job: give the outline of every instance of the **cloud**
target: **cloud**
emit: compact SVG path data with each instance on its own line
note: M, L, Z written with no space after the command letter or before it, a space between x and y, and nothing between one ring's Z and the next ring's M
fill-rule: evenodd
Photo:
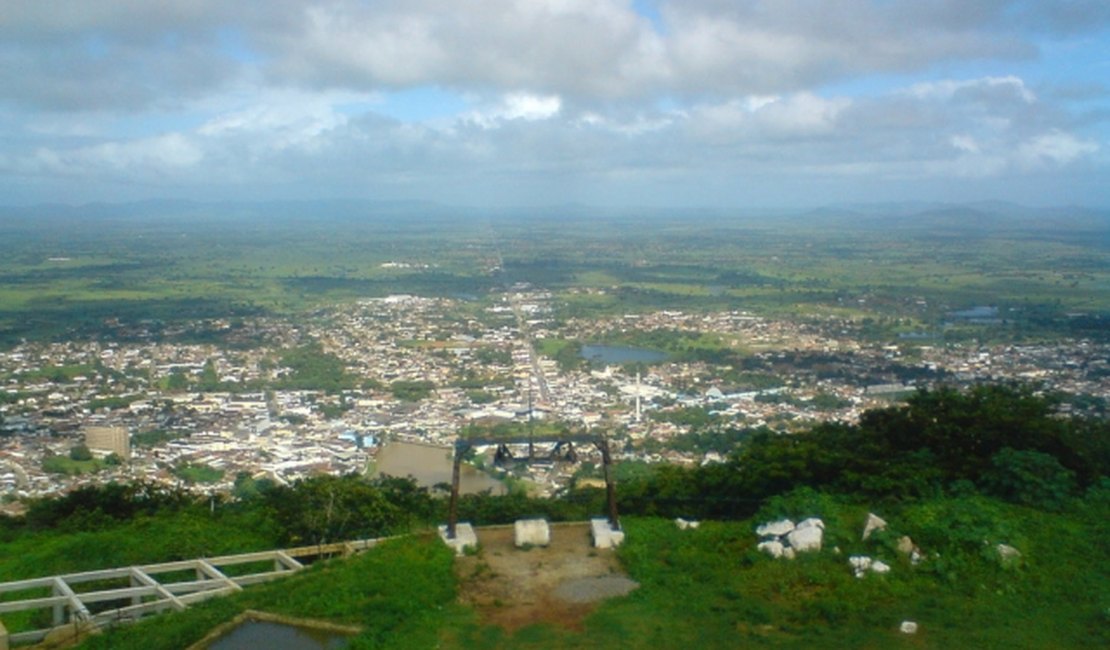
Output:
M562 101L560 97L553 95L538 95L522 92L506 93L495 106L481 110L471 112L463 117L465 121L470 121L485 128L495 128L505 121L510 120L518 120L531 121L550 119L559 113L562 107Z
M916 83L907 90L909 94L922 99L950 99L958 95L968 99L988 101L1004 101L1016 98L1023 102L1031 104L1037 100L1035 94L1027 88L1023 80L1015 76L989 77L967 80L945 80Z
M169 134L161 136L120 142L107 142L94 145L61 150L42 147L21 162L19 171L26 173L48 173L62 176L117 177L121 174L131 177L136 181L149 180L177 173L197 165L204 157L202 150L188 138L180 134Z
M817 3L800 0L673 0L661 2L657 18L639 14L630 0L489 0L461 5L455 0L247 0L231 3L214 0L55 0L7 0L0 27L0 64L21 72L0 85L0 101L55 110L143 108L156 104L173 105L259 75L273 86L369 92L429 85L486 95L521 92L592 102L631 101L668 96L712 98L793 93L860 74L921 71L935 64L969 59L1020 60L1036 56L1047 12L1028 2L874 2L870 0L833 0ZM1051 31L1091 30L1107 24L1105 3L1072 2Z
M266 183L357 193L373 186L436 187L503 187L522 182L600 183L615 179L624 184L663 178L693 182L730 175L793 176L822 175L861 179L982 178L1066 169L1098 153L1096 143L1072 131L1067 119L1038 100L1026 101L1022 79L937 80L926 92L918 86L867 99L819 96L809 91L776 96L751 96L672 109L624 109L601 112L548 95L509 92L486 105L436 124L407 123L373 113L374 97L366 94L274 91L237 96L235 104L190 129L147 138L117 139L89 145L33 147L1 164L24 173L92 176L117 180L171 178L176 184L230 188ZM968 90L1005 88L994 102L969 99ZM367 109L351 115L341 108L354 102Z
M1078 138L1074 135L1056 130L1036 136L1022 143L1016 153L1018 162L1026 169L1034 169L1050 166L1054 167L1068 164L1082 157L1096 152L1100 149L1096 143Z
M1075 74L1057 81L1040 60L1068 48L1089 48L1110 26L1105 2L1073 1L1056 15L1053 3L1007 0L917 2L861 0L659 0L658 11L644 16L631 0L302 0L99 0L8 0L0 12L0 154L0 190L59 179L121 188L141 182L191 195L204 190L360 194L401 187L415 195L455 191L484 197L519 191L528 200L544 187L559 200L589 187L598 196L613 182L633 199L664 185L677 195L699 198L698 186L730 193L733 181L759 177L766 187L834 178L867 181L1055 178L1104 164L1107 94L1102 80ZM411 111L406 103L430 97L452 99L435 111Z

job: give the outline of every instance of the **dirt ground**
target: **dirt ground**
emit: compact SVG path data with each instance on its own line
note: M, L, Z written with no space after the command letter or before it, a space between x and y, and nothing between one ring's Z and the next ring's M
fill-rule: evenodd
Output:
M592 548L588 524L551 525L551 544L546 547L515 549L513 527L476 529L480 550L477 555L456 558L455 568L461 584L460 599L477 610L485 623L499 625L509 630L544 622L572 629L580 629L582 619L603 599L625 594L637 585L625 575L613 550Z

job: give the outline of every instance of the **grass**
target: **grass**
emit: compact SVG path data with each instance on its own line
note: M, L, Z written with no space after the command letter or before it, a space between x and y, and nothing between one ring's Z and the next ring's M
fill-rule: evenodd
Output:
M361 626L364 630L350 640L349 648L411 648L434 647L438 630L453 618L465 617L458 606L454 605L455 587L451 567L454 554L437 540L429 536L386 543L355 558L318 563L302 573L271 583L252 587L237 595L208 601L183 612L161 616L130 627L119 628L84 642L83 648L122 650L133 648L147 650L178 650L199 640L212 628L249 609L303 618L324 619Z
M225 471L202 464L185 463L174 467L173 472L176 476L189 483L202 484L209 484L218 482L224 477Z

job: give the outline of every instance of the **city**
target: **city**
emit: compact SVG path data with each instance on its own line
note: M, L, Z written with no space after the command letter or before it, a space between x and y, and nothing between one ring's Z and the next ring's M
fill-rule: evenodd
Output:
M481 301L396 295L333 306L298 322L272 317L235 322L233 329L263 345L229 346L156 342L139 331L132 342L25 343L0 353L0 377L6 378L0 397L0 488L6 513L21 513L23 500L62 494L78 486L144 480L207 494L232 495L244 476L288 484L315 474L371 473L380 447L398 440L450 448L461 433L510 425L521 431L603 431L620 443L618 461L691 465L720 461L729 449L692 449L680 441L692 431L765 428L788 435L822 421L855 422L863 411L886 405L920 387L1014 381L1034 385L1046 392L1085 397L1061 405L1062 411L1104 405L1110 397L1110 344L1068 338L1041 344L974 344L916 340L874 345L859 340L855 322L831 317L789 320L755 316L745 312L689 313L674 310L555 322L552 293L520 284ZM545 341L609 343L631 334L641 337L685 335L689 340L709 337L726 350L743 348L745 369L704 359L672 360L675 355L618 345L592 346L617 360L586 359L579 349L567 365L541 353ZM556 495L578 477L579 464L555 463L529 465L519 477L534 496ZM337 376L319 377L320 386L293 387L297 369L281 365L284 352L304 348L337 360ZM126 444L87 444L89 457L77 461L92 432L108 428L126 432ZM492 469L493 448L482 447L476 462ZM231 330L234 324L225 319L203 323L204 328ZM598 463L592 450L583 448L580 463ZM647 352L650 364L623 358Z

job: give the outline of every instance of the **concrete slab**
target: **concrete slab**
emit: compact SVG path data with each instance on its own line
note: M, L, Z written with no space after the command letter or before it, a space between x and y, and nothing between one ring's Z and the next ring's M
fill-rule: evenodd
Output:
M534 546L548 546L550 543L550 528L546 519L525 519L514 521L514 540L515 546L520 547L527 545Z
M439 534L444 543L454 549L457 555L461 556L465 554L467 548L477 548L478 542L475 532L471 524L466 522L461 522L456 524L456 534L454 539L449 539L447 532L447 525L439 525L438 530Z
M591 534L595 548L613 548L619 546L624 540L624 530L613 530L607 518L596 518L590 520L591 528Z

